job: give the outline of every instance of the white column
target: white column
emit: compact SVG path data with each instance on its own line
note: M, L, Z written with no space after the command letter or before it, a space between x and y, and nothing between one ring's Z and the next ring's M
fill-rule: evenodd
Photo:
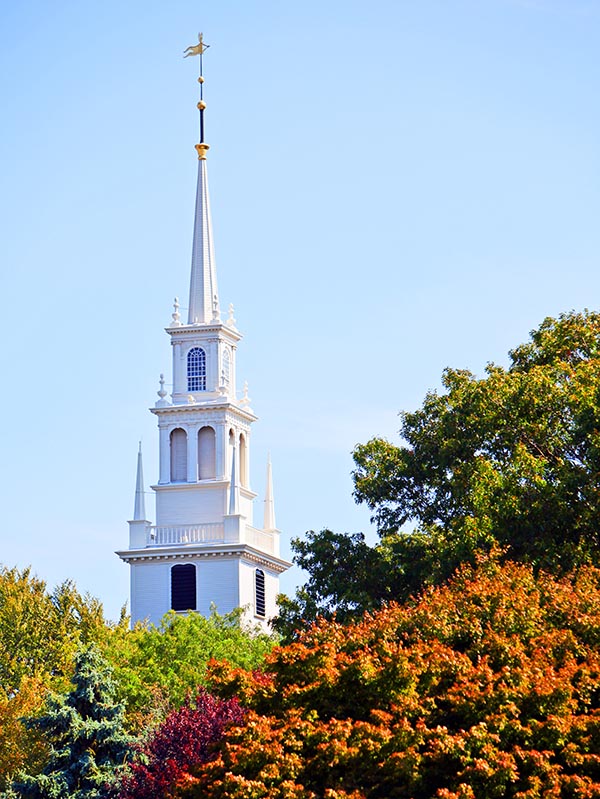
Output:
M187 482L191 482L194 483L198 481L198 425L191 425L187 427Z
M227 444L227 429L224 423L216 424L216 461L215 468L216 479L220 480L224 480L226 476L226 470L225 455Z
M209 343L209 367L207 377L207 389L210 391L216 391L220 383L219 360L218 339L212 339Z
M234 344L231 348L231 364L230 387L230 396L234 398L237 396L236 391L237 391L236 386L236 347Z
M246 466L245 464L246 472L246 486L249 490L251 488L250 467L250 429L245 431L246 457Z
M159 446L160 450L159 463L159 484L170 483L170 434L169 429L165 426L161 426L159 430Z
M187 376L182 358L184 350L183 342L176 342L173 346L173 394L184 394L187 390L187 384L186 380Z

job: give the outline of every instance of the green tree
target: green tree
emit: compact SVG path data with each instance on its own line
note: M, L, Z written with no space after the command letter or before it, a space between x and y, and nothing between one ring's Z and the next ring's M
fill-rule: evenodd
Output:
M41 773L33 776L21 773L11 786L16 796L25 799L98 799L108 796L118 768L126 762L130 754L131 740L123 731L124 714L122 705L114 701L115 688L108 665L93 644L78 652L75 659L75 669L72 679L73 687L69 695L53 694L48 700L46 714L28 720L28 725L42 733L50 747L50 755Z
M257 630L247 629L241 625L241 610L224 615L213 612L208 619L197 613L182 615L172 612L165 615L159 626L138 624L131 631L119 626L112 630L106 640L105 655L113 667L118 686L118 695L126 705L129 726L135 730L147 727L148 723L160 721L171 708L181 706L188 695L206 684L206 667L210 660L226 660L236 666L249 669L258 668L275 643L276 639Z
M101 603L89 595L80 595L72 581L66 581L50 592L47 588L46 583L32 574L30 568L23 569L0 567L0 683L7 695L17 691L23 676L38 677L68 678L71 672L74 652L80 644L100 640L105 634L106 624Z
M446 580L462 562L473 562L479 552L502 551L504 556L559 573L580 564L594 562L600 547L600 314L585 311L547 319L531 335L531 340L511 351L508 369L491 363L482 379L465 370L447 369L442 376L443 391L429 392L419 410L402 414L400 445L377 438L355 448L354 496L371 509L381 540L372 551L346 536L346 546L356 557L356 580L350 594L367 598L354 602L354 614L394 597L400 599L425 585ZM327 531L311 536L307 545L295 541L298 563L309 570L309 581L295 599L286 602L280 628L287 632L302 620L337 610L349 614L347 587L337 584L334 565L322 557L332 534Z

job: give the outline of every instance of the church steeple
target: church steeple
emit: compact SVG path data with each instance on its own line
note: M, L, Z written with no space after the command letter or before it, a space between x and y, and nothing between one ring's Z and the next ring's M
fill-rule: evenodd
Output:
M250 485L251 426L257 419L250 407L246 388L239 398L236 387L236 351L241 338L231 305L228 318L223 322L220 316L206 165L207 144L204 140L204 115L202 55L206 48L200 33L199 43L186 50L187 55L200 55L200 98L197 106L200 113L200 142L196 145L198 168L188 321L183 325L176 298L172 319L166 331L171 340L173 361L172 390L169 398L162 373L157 401L151 411L157 417L159 432L159 480L152 488L156 499L156 523L145 520L141 450L138 457L135 511L130 526L130 548L117 554L131 565L131 610L133 622L147 618L157 625L168 609L180 612L195 610L208 616L215 605L222 614L242 606L245 620L268 629L268 619L275 615L279 575L291 565L280 557L279 532L275 527L270 470L269 466L264 529L253 527L253 502L256 496Z
M210 204L206 157L209 146L204 140L204 113L206 106L203 97L204 78L202 74L202 56L208 46L203 41L200 33L198 45L193 48L194 52L187 55L199 55L199 100L197 104L200 117L200 141L195 147L198 154L198 173L195 210L188 319L188 324L208 324L219 319L218 294Z

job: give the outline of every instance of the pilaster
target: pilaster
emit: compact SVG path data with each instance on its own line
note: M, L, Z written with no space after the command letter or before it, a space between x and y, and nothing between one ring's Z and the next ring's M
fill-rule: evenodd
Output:
M169 429L165 424L159 427L159 456L160 460L159 467L159 484L165 484L170 482L170 436Z
M187 433L187 483L195 483L198 479L198 438L199 424L191 424L186 427Z

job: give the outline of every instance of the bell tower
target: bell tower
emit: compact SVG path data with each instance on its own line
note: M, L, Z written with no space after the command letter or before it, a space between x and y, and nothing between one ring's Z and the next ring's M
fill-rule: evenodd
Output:
M129 548L117 553L131 568L131 613L133 623L144 618L156 624L169 609L181 612L194 610L208 616L213 606L222 614L243 606L245 620L268 628L268 620L277 614L276 597L279 590L279 575L292 565L280 557L279 531L275 528L271 466L268 462L264 520L263 528L253 527L253 502L256 496L250 486L250 458L251 426L257 419L251 408L246 385L240 397L236 381L236 351L242 336L237 328L232 304L223 322L219 302L207 174L208 145L204 140L204 81L201 58L207 47L200 33L198 45L188 48L185 55L199 55L199 85L200 141L195 147L198 157L198 172L187 321L182 321L177 297L167 333L172 345L172 393L169 400L162 374L158 400L150 411L156 415L159 429L159 479L152 487L156 500L156 525L146 519L141 449L138 455L135 510L130 526Z

